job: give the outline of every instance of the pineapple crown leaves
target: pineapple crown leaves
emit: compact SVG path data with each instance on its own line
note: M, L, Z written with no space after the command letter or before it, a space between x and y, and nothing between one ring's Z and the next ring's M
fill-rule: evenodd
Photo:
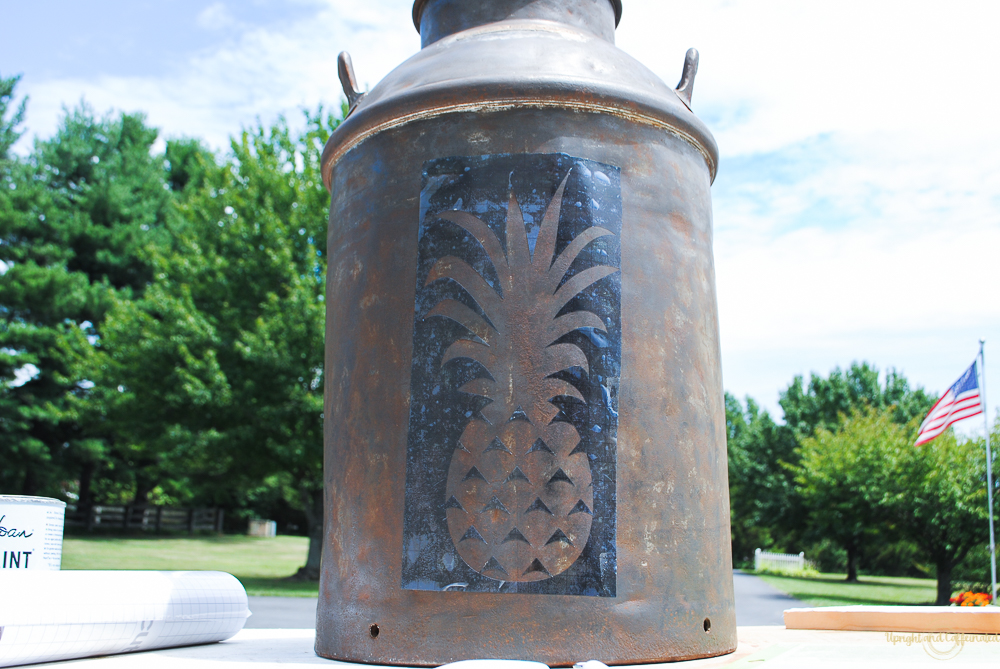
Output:
M460 391L489 398L496 418L501 420L518 405L526 405L531 422L551 420L558 412L548 401L557 396L570 396L586 402L579 390L565 381L550 376L577 365L589 373L589 363L583 351L574 344L553 342L576 329L590 327L606 333L606 326L596 314L588 311L575 311L556 317L564 306L587 287L620 270L606 265L594 265L562 282L572 263L591 242L614 233L593 225L582 232L556 257L555 250L563 194L569 175L559 186L544 214L533 254L529 253L527 235L520 206L511 192L509 199L506 228L506 254L497 236L486 223L469 213L455 210L439 213L439 217L464 229L480 243L498 275L503 298L469 263L452 255L438 259L429 273L425 286L442 279L454 279L477 303L487 318L455 299L445 299L435 305L424 318L439 316L457 321L478 339L460 339L447 347L441 365L455 358L469 358L483 365L493 378L477 378L461 386Z

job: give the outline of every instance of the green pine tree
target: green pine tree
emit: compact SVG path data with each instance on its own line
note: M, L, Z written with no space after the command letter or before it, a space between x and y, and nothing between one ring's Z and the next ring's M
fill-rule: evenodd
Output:
M90 500L90 483L102 465L106 465L115 445L95 390L104 316L115 301L140 295L152 277L149 250L163 239L170 201L161 160L150 152L157 133L146 126L142 115L96 116L83 104L63 118L54 138L36 141L27 158L5 155L0 192L0 260L3 271L0 289L0 418L5 466L0 481L4 492L61 496L75 488L84 503ZM17 138L24 105L8 120L7 107L13 98L13 80L4 80L2 142Z

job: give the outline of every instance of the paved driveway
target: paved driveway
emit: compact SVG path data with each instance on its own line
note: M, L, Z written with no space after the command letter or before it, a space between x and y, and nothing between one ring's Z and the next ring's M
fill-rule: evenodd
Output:
M250 596L249 601L249 608L252 614L244 627L252 629L315 629L317 599L304 597L264 597Z
M806 604L772 587L756 576L737 571L733 573L736 604L736 618L738 626L783 625L783 611L788 608L808 606ZM269 597L250 597L250 610L254 613L247 621L246 628L314 629L317 602L315 598Z
M808 607L806 603L776 589L769 585L757 576L734 570L733 576L734 581L737 626L784 625L783 612L787 608Z

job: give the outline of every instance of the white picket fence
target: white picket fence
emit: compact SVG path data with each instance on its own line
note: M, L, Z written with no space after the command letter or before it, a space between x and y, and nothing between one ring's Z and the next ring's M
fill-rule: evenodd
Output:
M770 570L783 571L800 570L804 569L807 563L804 552L797 554L774 553L757 548L755 551L754 564L755 570L766 569Z

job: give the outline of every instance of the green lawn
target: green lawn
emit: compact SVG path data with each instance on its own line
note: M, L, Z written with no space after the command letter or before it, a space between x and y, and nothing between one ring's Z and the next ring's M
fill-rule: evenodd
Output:
M918 605L933 604L936 598L936 580L930 579L891 577L861 576L858 583L846 583L843 574L822 574L811 577L760 575L763 580L774 587L815 607L861 605Z
M251 595L292 596L317 596L318 584L284 581L304 563L308 544L307 538L283 536L267 539L233 535L177 538L155 537L122 538L106 537L67 537L64 541L62 569L222 570L236 575ZM760 575L764 581L812 606L837 606L861 604L932 604L936 594L936 582L932 579L862 576L859 583L845 583L843 574L821 574L813 577Z
M234 535L222 536L171 538L159 537L122 538L106 537L66 537L63 546L62 569L184 570L219 570L234 574L244 584L249 595L294 596L317 596L318 583L289 582L284 580L304 564L309 540L303 537L280 536L273 538L258 538Z

